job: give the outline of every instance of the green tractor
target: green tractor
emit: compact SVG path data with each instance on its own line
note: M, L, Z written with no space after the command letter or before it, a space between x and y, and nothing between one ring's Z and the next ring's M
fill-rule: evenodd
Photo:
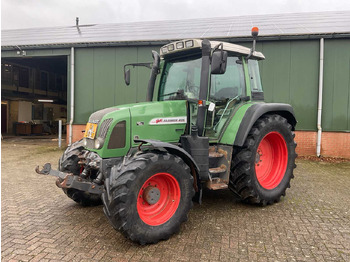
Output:
M95 112L89 118L83 139L69 146L59 161L59 171L51 169L51 165L47 162L42 170L36 169L37 173L56 176L57 180L56 184L73 200L85 206L103 204L104 213L114 228L120 231L128 238L141 244L153 243L167 239L179 230L181 224L186 220L193 201L201 202L203 189L219 190L228 188L244 202L262 205L277 203L290 185L296 158L294 136L296 121L292 107L287 104L263 102L264 98L259 72L258 61L264 59L263 54L254 50L257 31L253 30L253 49L229 43L195 39L190 39L174 42L161 47L160 54L152 50L153 63L129 64L124 67L125 83L130 84L130 67L145 66L151 69L146 102L116 106Z

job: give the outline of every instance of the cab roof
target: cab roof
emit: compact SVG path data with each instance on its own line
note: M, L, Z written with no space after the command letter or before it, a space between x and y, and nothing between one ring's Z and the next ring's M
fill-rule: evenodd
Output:
M179 54L187 52L187 53L191 50L193 51L201 49L203 39L186 39L184 40L176 41L163 46L160 49L160 54L162 58L164 58L170 55L173 57ZM249 56L251 49L243 46L225 42L219 41L210 41L212 49L219 44L223 42L223 50L233 53L245 56ZM265 59L265 56L260 52L254 51L251 58L261 60Z

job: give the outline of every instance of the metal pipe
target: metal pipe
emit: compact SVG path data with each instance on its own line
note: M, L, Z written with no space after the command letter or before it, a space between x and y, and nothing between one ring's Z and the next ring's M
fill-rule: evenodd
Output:
M320 59L319 76L319 80L318 99L318 105L317 124L317 129L318 131L317 136L317 140L316 153L319 158L321 154L321 146L322 128L321 124L322 114L322 110L323 82L323 76L324 56L324 38L320 38Z
M58 129L58 147L61 148L62 144L62 120L57 121L59 122Z
M70 113L69 132L69 145L73 144L72 143L72 139L73 133L72 135L73 130L73 126L72 128L74 117L74 47L71 47L70 62L71 62L70 67L70 87L71 91L70 108Z

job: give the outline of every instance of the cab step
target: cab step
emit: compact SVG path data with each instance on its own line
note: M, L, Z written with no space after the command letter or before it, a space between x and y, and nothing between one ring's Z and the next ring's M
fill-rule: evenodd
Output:
M220 167L210 168L209 167L209 172L212 178L213 177L219 177L219 176L227 171L227 167L226 166L222 164Z
M224 181L219 178L213 178L212 181L208 181L207 184L207 188L213 190L227 189L228 188L228 184Z
M219 163L224 155L224 154L214 151L209 151L209 168L216 167L220 164Z

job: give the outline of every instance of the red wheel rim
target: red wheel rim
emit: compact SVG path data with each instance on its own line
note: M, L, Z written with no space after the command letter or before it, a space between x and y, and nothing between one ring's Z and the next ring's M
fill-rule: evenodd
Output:
M143 185L140 190L138 195L137 206L137 210L140 217L143 222L149 225L153 226L157 226L163 224L169 220L175 213L179 205L181 196L181 191L179 185L177 181L171 174L167 173L157 173L149 178Z
M259 145L256 153L255 162L255 168L256 174L258 181L263 188L267 189L271 189L275 188L279 185L283 178L287 168L288 158L288 154L286 142L281 134L277 132L270 132L262 139Z

